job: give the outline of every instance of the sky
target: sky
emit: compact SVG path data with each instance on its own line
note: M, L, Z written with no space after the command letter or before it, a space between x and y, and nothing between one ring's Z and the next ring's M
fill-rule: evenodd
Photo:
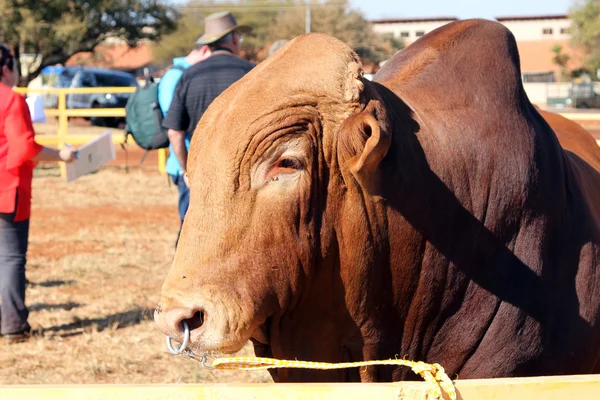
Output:
M503 16L542 15L565 14L576 0L407 0L350 0L353 7L359 9L367 19L420 17L457 17L461 19L472 18L481 18L492 19ZM188 0L169 0L175 4L186 4Z
M411 0L407 1L397 0L351 0L351 4L363 12L367 19L391 18L426 17L457 17L461 19L470 18L481 18L492 19L496 17L507 16L536 15L566 14L574 0Z

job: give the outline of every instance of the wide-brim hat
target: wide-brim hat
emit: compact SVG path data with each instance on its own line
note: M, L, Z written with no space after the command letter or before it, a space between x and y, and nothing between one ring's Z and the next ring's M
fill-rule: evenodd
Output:
M203 35L198 38L196 42L197 45L202 45L214 43L228 34L234 31L238 31L242 33L247 33L251 32L252 28L246 25L238 25L236 20L229 10L208 15L205 19L205 29Z

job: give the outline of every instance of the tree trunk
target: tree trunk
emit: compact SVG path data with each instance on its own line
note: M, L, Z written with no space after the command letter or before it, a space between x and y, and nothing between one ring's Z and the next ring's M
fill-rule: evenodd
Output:
M28 83L27 76L21 76L22 69L21 60L21 43L19 42L14 42L12 48L13 46L13 53L15 60L15 67L19 72L19 80L17 86L22 87L26 87Z

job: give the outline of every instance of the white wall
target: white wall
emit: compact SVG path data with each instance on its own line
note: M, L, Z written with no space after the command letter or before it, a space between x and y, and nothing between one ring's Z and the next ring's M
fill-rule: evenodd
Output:
M531 103L546 107L548 96L553 97L568 96L570 85L572 84L568 83L524 83L523 85L526 93Z
M509 29L518 41L547 40L547 39L558 40L568 40L571 34L560 31L570 28L571 22L566 18L517 21L505 21L501 23ZM373 22L373 30L378 33L391 33L395 37L404 39L408 44L418 39L415 32L422 31L426 34L439 27L453 21L451 20L446 21L425 21L382 23L383 22ZM552 29L552 34L544 34L543 29ZM401 37L401 32L407 32L409 37Z
M511 31L515 37L517 41L526 41L551 39L556 40L566 40L570 38L570 34L566 33L561 33L561 29L570 29L571 22L566 18L562 19L548 19L538 20L516 21L506 21L500 22ZM543 30L548 28L552 30L552 34L544 34Z
M383 23L373 23L373 30L377 33L385 34L390 33L394 35L394 37L403 39L406 43L410 43L418 39L415 32L422 31L426 34L448 23L453 22L451 19L446 21L425 21L405 22ZM401 32L407 32L409 36L407 37L402 37Z

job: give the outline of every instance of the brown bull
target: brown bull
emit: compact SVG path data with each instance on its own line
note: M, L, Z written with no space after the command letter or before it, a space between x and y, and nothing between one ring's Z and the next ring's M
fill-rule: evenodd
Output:
M371 82L362 78L356 55L340 41L318 33L297 38L226 91L206 112L196 130L190 154L191 203L172 268L165 281L155 319L165 333L181 341L183 320L191 327L191 348L198 352L236 352L250 338L258 355L289 359L339 362L403 357L442 364L449 373L471 378L600 372L600 151L586 131L559 116L544 114L563 142L527 99L520 78L518 53L513 36L501 24L480 20L454 22L427 35L393 57ZM412 373L403 368L377 367L338 371L285 370L272 374L276 381L384 381L410 378Z

